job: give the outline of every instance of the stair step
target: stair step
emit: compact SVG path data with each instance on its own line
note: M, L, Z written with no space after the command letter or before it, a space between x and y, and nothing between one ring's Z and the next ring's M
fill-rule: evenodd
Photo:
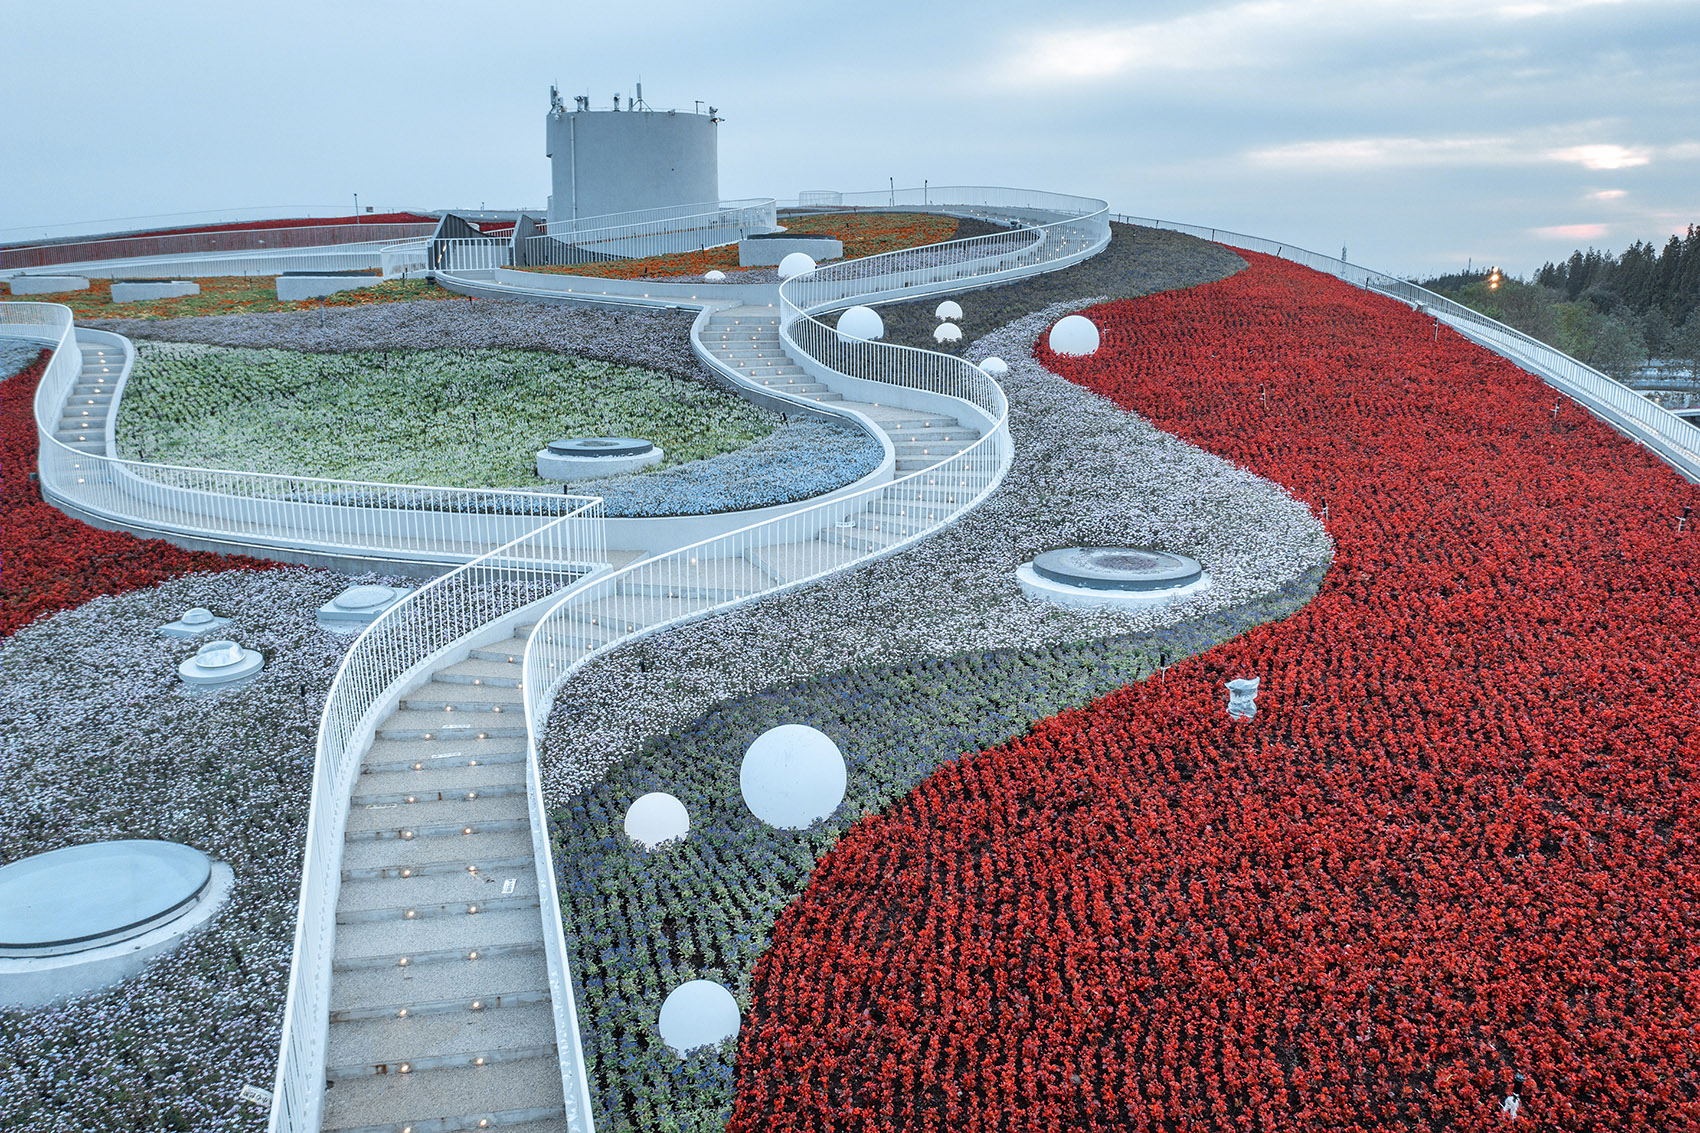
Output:
M367 956L351 956L334 960L333 971L354 973L394 968L409 968L417 966L453 965L465 962L476 964L482 961L525 955L543 956L543 947L540 940L529 940L524 942L501 944L487 944L475 949L458 948L443 950L428 950L410 954L391 951Z
M416 804L383 804L358 806L350 810L346 830L351 837L361 832L414 830L416 837L399 839L413 842L423 830L439 827L458 833L467 826L478 827L492 821L525 817L527 801L524 791L496 796L481 795L477 799L453 798L442 801L430 801L425 796Z
M342 879L345 883L353 881L408 880L418 877L478 874L487 877L507 878L517 871L534 869L534 856L529 853L521 855L478 855L431 861L415 861L406 857L387 863L342 869Z
M407 921L430 920L436 918L472 918L488 912L540 908L539 901L535 893L528 896L517 893L510 897L495 896L460 902L431 903L422 901L417 904L363 908L343 908L343 901L339 900L336 924L375 923L397 924Z
M411 956L407 965L396 963L335 972L331 994L332 1011L399 1009L415 1004L458 1004L458 1010L471 1010L470 1003L475 1000L490 1008L499 997L548 990L548 965L540 947L535 950L483 956L471 961L463 950L452 953L455 958L425 963ZM519 1000L506 999L505 1006L518 1006Z
M529 818L497 819L485 818L475 821L411 825L362 830L349 830L345 832L345 841L352 843L371 841L383 842L388 841L415 842L437 838L452 839L512 831L529 831Z
M787 544L748 553L752 562L782 581L790 581L841 567L861 556L852 549L816 540L803 543Z
M339 963L363 963L375 957L388 958L458 951L479 952L481 958L494 948L541 944L541 913L538 906L516 909L495 909L472 916L444 919L363 922L336 927L334 958Z
M434 679L405 695L402 702L406 708L441 712L448 708L450 714L461 711L498 713L517 710L523 700L523 694L518 686L478 685L440 681Z
M417 764L421 770L514 763L525 764L525 739L503 736L478 740L462 738L454 741L380 738L373 743L365 758L363 770L374 773L411 772Z
M364 778L359 782L363 789L351 798L352 808L386 809L394 807L412 807L430 803L442 803L516 797L523 799L526 793L523 777L511 778L506 782L475 782L464 785L437 782L437 776L431 775L429 781L411 784L398 791L376 791L367 789ZM462 770L473 775L484 769L469 768ZM424 776L429 773L419 772L414 777Z
M515 710L501 713L485 712L445 712L440 707L434 710L403 708L394 713L377 727L377 736L386 739L439 739L459 744L490 737L524 737L526 733L523 712Z
M556 1043L552 1010L547 1004L515 1007L496 1014L469 1011L459 1015L366 1021L332 1026L327 1055L327 1077L332 1079L398 1072L400 1063L419 1063L414 1069L430 1069L437 1060L504 1050L541 1048L551 1051Z
M476 767L468 767L460 760L451 761L448 765L414 771L409 763L403 770L385 772L366 766L356 784L357 801L369 796L417 795L420 790L436 793L516 787L523 795L525 780L525 766L522 760L516 759L505 762L480 764Z
M518 688L523 676L523 667L518 663L511 664L476 658L470 658L438 670L432 678L438 682Z
M416 837L410 840L372 837L368 832L344 841L343 868L347 872L400 867L425 869L444 867L463 869L468 865L485 861L506 860L533 854L529 825L492 830L486 822L472 835L459 834L462 827L452 827L449 835L437 837Z
M549 994L546 982L541 987L500 992L468 991L466 995L445 999L414 999L392 1004L384 1003L333 1009L328 1013L331 1026L374 1020L401 1020L432 1016L445 1016L495 1012L501 1010L549 1003Z
M436 1133L483 1128L501 1129L506 1133L559 1133L565 1120L559 1063L552 1053L546 1058L493 1061L483 1066L342 1079L325 1094L323 1129L337 1133L400 1133L411 1124L415 1133ZM481 1102L485 1109L471 1108Z

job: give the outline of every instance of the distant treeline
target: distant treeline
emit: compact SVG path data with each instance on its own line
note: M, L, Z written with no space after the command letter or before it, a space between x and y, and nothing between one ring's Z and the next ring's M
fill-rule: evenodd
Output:
M1672 235L1661 250L1649 242L1636 242L1620 255L1591 249L1575 252L1564 262L1545 264L1530 282L1503 276L1495 287L1487 271L1448 274L1423 281L1423 285L1554 346L1623 381L1652 358L1669 359L1693 371L1700 366L1700 236L1700 225L1689 225L1685 238Z

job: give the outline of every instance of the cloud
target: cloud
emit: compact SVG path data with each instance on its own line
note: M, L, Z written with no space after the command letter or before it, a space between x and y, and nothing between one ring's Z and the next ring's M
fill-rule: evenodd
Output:
M1574 240L1595 240L1604 237L1610 230L1611 226L1604 224L1573 224L1533 228L1528 230L1535 235L1544 238Z
M1588 194L1586 199L1600 201L1618 200L1626 196L1628 191L1621 189L1607 189Z
M1592 170L1613 170L1646 165L1652 160L1653 150L1649 147L1608 144L1586 144L1551 150L1546 156L1555 161L1579 164Z
M1313 166L1332 169L1503 163L1515 143L1504 137L1363 137L1299 142L1250 151L1245 157L1257 164L1275 166Z

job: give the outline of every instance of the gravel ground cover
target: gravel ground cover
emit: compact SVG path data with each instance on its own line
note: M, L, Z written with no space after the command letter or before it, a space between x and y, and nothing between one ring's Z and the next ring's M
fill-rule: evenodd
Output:
M1316 517L1278 489L1182 442L1044 370L1030 358L1033 339L1081 299L1034 313L973 345L973 357L1005 356L1017 461L1000 490L957 525L900 555L843 573L804 590L647 638L585 668L560 694L548 728L545 775L554 798L563 902L592 1050L599 1121L614 1129L720 1129L731 1110L733 1061L729 1049L678 1059L658 1043L653 1015L671 987L698 976L723 981L747 1001L749 972L780 912L842 829L900 796L939 763L1021 732L1038 720L1296 609L1313 593L1332 548ZM1055 545L1125 541L1180 550L1203 561L1216 586L1195 599L1140 614L1064 610L1024 598L1013 580L1014 566ZM796 721L834 736L851 764L852 793L834 820L802 835L758 828L738 800L737 769L747 744L767 727ZM677 794L692 813L693 837L651 857L632 849L620 829L626 805L650 789Z
M202 290L196 295L120 303L112 302L112 279L93 278L87 290L27 296L29 300L64 304L72 309L79 324L93 326L93 320L108 318L137 321L269 312L281 312L358 307L397 302L432 300L460 300L464 297L437 287L429 281L394 279L316 299L279 301L276 296L276 276L195 277ZM9 296L10 285L0 285Z
M233 867L237 883L230 901L207 926L114 991L75 998L50 1009L0 1013L0 1128L38 1133L86 1133L91 1130L261 1130L265 1115L237 1095L243 1083L271 1088L291 951L317 723L334 670L352 639L317 627L315 608L357 580L325 572L291 569L194 574L117 596L101 597L28 625L0 644L6 679L0 690L0 825L7 860L85 842L122 838L156 838L188 843ZM233 619L222 633L267 657L264 672L239 689L190 691L176 677L175 666L208 640L165 638L156 629L196 604Z
M738 1052L734 1132L841 1128L1083 1130L1262 1129L1667 1130L1700 1128L1694 1065L1700 932L1696 811L1700 741L1693 674L1700 669L1700 553L1680 518L1700 505L1700 488L1533 376L1402 305L1302 267L1247 252L1248 270L1213 285L1094 308L1106 345L1088 359L1036 355L1068 376L1328 508L1338 551L1318 596L1303 609L999 746L949 763L900 803L857 824L815 868L804 896L785 912L754 978ZM1223 681L1242 675L1262 679L1255 718L1235 722L1224 713Z
M934 314L941 297L878 305L877 309L885 325L885 341L963 355L974 340L1028 312L1081 295L1095 295L1110 299L1131 298L1166 290L1190 287L1242 270L1244 262L1233 250L1177 233L1112 222L1110 245L1096 256L1071 267L1006 284L949 296L963 306L963 319L956 320L964 335L958 342L934 343L933 334L940 322Z

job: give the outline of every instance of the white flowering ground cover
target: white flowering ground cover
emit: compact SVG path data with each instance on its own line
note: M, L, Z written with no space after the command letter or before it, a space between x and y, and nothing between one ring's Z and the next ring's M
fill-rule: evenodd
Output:
M703 384L634 367L541 351L447 350L324 353L143 342L118 415L117 440L120 456L166 463L323 476L339 479L476 488L555 488L535 472L535 453L556 437L583 435L643 436L666 450L662 468L734 450L765 436L779 423L777 415Z
M159 353L151 339L183 352L186 343L297 352L296 371L342 370L344 356L376 356L380 376L348 390L331 389L326 397L296 396L296 404L259 400L267 380L286 384L289 374L262 375L250 408L234 402L216 374L200 396L219 418L189 429L191 407L156 398L159 421L144 428L130 391L119 410L121 452L197 465L301 472L338 478L483 487L557 487L536 477L532 456L549 440L576 432L622 432L654 439L668 453L665 465L633 475L574 481L571 491L604 496L609 516L649 516L700 514L770 506L813 497L854 481L876 468L883 452L876 441L856 429L831 423L783 417L747 403L692 355L689 339L692 316L673 311L605 311L493 301L457 303L416 302L326 311L208 317L170 320L94 320L90 324L135 336L140 357L177 370L188 362ZM445 388L423 390L442 407L409 434L406 405L382 400L407 359L429 357L428 350L469 358L468 351L525 352L523 359L595 372L599 364L653 371L623 405L613 386L604 382L595 402L576 403L588 416L580 430L558 400L520 400L526 373L511 387L449 378L466 400L456 402ZM257 452L302 463L254 465ZM266 422L302 427L297 436L281 437ZM670 414L679 418L671 432L651 423ZM366 467L384 475L353 475Z
M0 645L6 680L0 694L0 819L5 861L83 842L152 837L194 845L234 868L235 892L213 921L124 985L46 1009L0 1013L0 1128L35 1133L86 1133L113 1130L260 1130L266 1125L259 1108L238 1098L242 1084L272 1085L290 958L318 720L331 679L351 639L317 627L315 609L355 581L343 575L294 568L192 575L53 615L19 630ZM221 633L266 656L266 669L249 684L233 690L188 691L175 668L209 638L165 638L156 629L196 604L233 619Z
M560 694L550 721L545 755L563 908L599 1129L719 1131L730 1111L734 1074L730 1044L680 1059L660 1043L654 1019L667 992L693 978L721 981L748 1007L748 979L779 914L806 883L815 862L858 817L898 799L945 760L1001 742L1043 719L1296 610L1315 593L1333 549L1319 519L1279 488L1165 433L1031 361L1033 338L1060 315L1093 302L1087 298L1046 309L975 342L970 357L1005 357L1016 462L1000 490L958 524L909 550L782 596L642 640L586 667ZM1178 551L1198 558L1214 579L1212 589L1182 602L1137 613L1061 609L1022 596L1014 567L1057 545L1126 542ZM846 801L829 821L803 833L777 832L754 821L739 796L740 759L756 735L784 723L804 723L830 734L845 756L851 778ZM638 850L622 834L625 807L650 790L671 792L685 803L693 825L685 842L651 855Z

